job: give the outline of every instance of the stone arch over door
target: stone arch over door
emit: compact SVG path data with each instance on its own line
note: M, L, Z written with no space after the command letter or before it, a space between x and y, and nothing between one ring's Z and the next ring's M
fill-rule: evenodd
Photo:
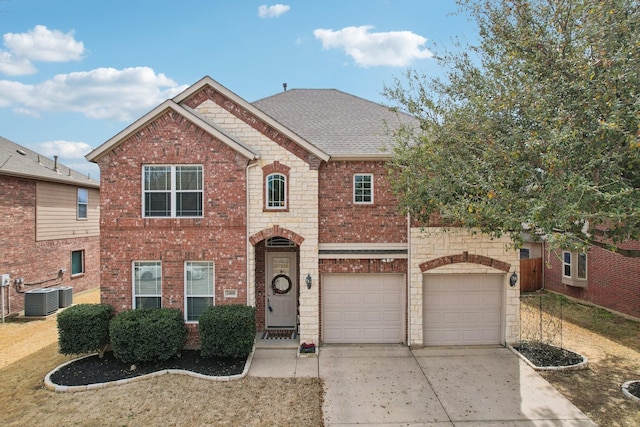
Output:
M482 255L469 254L467 251L460 254L450 255L439 257L423 263L419 266L423 273L430 270L452 264L461 263L473 263L497 269L505 272L509 272L512 264Z
M253 247L253 262L254 268L252 273L254 278L253 290L255 297L256 319L256 326L259 332L265 330L272 325L273 315L277 316L280 311L277 305L283 296L271 296L272 281L269 273L271 261L275 257L279 258L293 255L291 268L296 272L295 278L291 276L296 287L287 294L295 294L295 306L287 306L299 313L300 277L300 245L305 239L297 233L277 225L257 232L249 237L249 241ZM289 247L267 247L267 240L274 237L285 238L296 245ZM296 320L293 325L279 325L282 326L295 326Z
M259 231L261 232L256 233L249 237L249 242L254 246L259 242L267 239L273 237L284 237L300 246L305 239L298 234L290 230L276 225L270 228Z

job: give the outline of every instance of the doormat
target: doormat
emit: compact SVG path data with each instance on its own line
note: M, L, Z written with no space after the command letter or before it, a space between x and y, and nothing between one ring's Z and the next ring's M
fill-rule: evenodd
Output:
M297 335L295 330L289 330L280 329L276 330L268 330L263 333L262 339L296 339Z

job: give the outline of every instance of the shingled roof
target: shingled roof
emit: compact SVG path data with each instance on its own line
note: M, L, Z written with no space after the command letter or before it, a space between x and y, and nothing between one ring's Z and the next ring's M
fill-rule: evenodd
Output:
M6 175L51 182L58 182L72 185L96 188L99 188L99 182L90 178L83 174L54 161L29 149L0 136L0 175Z
M391 129L395 129L402 123L411 123L416 121L413 117L404 113L397 113L382 105L335 89L292 89L251 103L256 107L312 144L325 151L334 158L349 157L386 157L391 155L392 136L387 133L387 126Z

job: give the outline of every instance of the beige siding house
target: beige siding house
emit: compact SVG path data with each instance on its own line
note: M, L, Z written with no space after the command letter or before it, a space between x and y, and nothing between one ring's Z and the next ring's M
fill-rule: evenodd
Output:
M6 139L0 137L0 212L0 239L3 243L3 250L0 259L0 274L9 275L9 283L4 289L3 316L13 315L24 310L25 293L34 290L56 287L71 287L73 294L99 286L99 264L100 202L99 185L97 181L46 157Z

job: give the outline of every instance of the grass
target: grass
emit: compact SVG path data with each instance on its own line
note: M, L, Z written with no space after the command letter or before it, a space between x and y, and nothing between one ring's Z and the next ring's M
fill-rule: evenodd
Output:
M76 393L58 393L44 389L44 376L57 366L73 358L58 353L55 315L45 319L26 322L14 320L0 325L0 426L7 426L148 426L152 425L175 426L187 425L246 426L321 426L323 422L322 413L322 384L319 378L260 378L250 377L237 381L219 382L178 375L165 375L118 386ZM99 302L99 292L94 291L74 296L74 303L86 303Z
M559 314L557 307L561 306L563 346L572 351L578 352L588 358L589 364L588 369L577 371L541 372L541 375L598 425L610 427L634 427L640 425L640 404L625 397L621 391L621 386L625 381L640 380L640 323L600 308L578 303L560 295L545 292L551 303L542 305L550 308L547 313L551 318ZM537 304L534 299L525 299L523 305ZM536 311L523 310L522 313L530 314Z
M577 302L562 295L549 292L545 292L538 294L550 300L548 304L543 304L543 308L551 306L562 306L562 316L563 320L598 334L610 340L640 352L640 322L616 314L601 308ZM521 301L526 304L526 299Z

